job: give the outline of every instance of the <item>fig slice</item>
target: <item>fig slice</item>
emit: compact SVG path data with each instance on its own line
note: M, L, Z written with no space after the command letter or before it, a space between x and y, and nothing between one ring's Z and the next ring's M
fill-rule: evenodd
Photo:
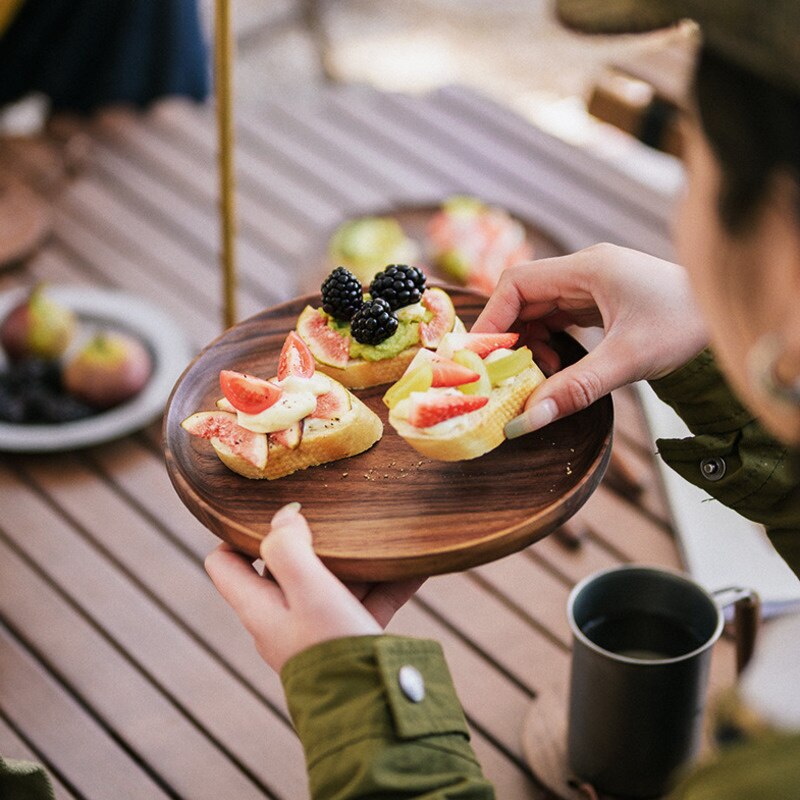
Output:
M336 419L340 418L349 411L351 407L350 394L344 387L337 383L331 382L331 389L326 393L318 396L316 409L309 417L316 419Z
M301 420L284 430L273 432L268 434L268 441L269 447L279 446L288 449L296 449L301 444L303 424Z
M218 410L197 412L184 420L181 425L188 433L210 441L213 447L245 461L261 471L266 467L268 456L267 438L265 434L252 432L238 425L236 414Z
M349 361L350 337L334 330L328 325L328 318L323 311L307 305L297 320L297 332L301 338L307 345L315 360L322 364L338 368L345 368Z
M453 330L456 318L455 310L452 301L444 290L434 287L425 290L422 296L421 301L424 307L433 314L433 318L428 322L420 322L419 328L420 343L425 347L434 348L438 346L445 334Z

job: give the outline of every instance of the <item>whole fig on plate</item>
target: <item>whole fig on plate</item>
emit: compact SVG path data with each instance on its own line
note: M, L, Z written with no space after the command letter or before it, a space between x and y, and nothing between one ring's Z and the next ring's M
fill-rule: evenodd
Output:
M64 387L70 394L97 409L108 409L133 397L145 386L152 372L153 365L150 353L139 340L120 332L104 332L96 335L67 362L63 375Z
M31 357L46 359L55 359L62 355L72 340L77 324L76 316L72 311L46 296L42 284L35 287L26 299L11 310L0 325L0 342L10 361L16 361Z

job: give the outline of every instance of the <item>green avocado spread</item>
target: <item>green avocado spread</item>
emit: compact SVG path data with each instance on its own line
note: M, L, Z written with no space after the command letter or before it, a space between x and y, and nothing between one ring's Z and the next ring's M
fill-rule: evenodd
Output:
M419 343L419 321L428 321L433 315L419 303L398 310L398 327L394 334L376 345L370 345L359 343L351 336L349 323L328 316L328 325L340 334L350 336L350 349L349 354L351 359L359 358L370 361L376 361L388 359L396 356L404 350Z

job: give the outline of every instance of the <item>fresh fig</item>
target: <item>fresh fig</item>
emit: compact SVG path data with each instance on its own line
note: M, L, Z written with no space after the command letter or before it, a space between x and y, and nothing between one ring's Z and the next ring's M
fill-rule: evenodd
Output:
M350 339L348 335L339 333L331 328L328 324L328 316L320 310L307 305L297 320L297 333L307 344L316 361L323 364L339 368L345 368L349 362Z
M108 409L133 397L145 386L152 372L152 357L140 341L125 334L117 332L104 332L96 335L66 364L63 375L64 386L70 394L97 409Z
M445 334L452 331L456 318L456 314L452 301L444 290L434 287L423 292L421 301L426 310L434 315L429 322L422 322L419 327L420 343L425 347L434 348L438 346Z
M42 285L36 285L24 302L14 307L4 319L0 328L0 342L10 361L17 361L31 356L46 359L55 359L62 355L72 340L77 324L76 316L72 311L49 298L44 293Z

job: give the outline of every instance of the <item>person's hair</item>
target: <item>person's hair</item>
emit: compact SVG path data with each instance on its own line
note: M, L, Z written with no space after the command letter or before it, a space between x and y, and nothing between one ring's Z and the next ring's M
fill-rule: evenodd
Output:
M722 181L719 199L719 215L726 230L733 235L745 232L754 220L775 176L781 171L800 183L800 94L784 89L755 75L708 48L702 47L696 70L694 88L703 128L711 146L721 165ZM797 219L800 224L800 206Z

